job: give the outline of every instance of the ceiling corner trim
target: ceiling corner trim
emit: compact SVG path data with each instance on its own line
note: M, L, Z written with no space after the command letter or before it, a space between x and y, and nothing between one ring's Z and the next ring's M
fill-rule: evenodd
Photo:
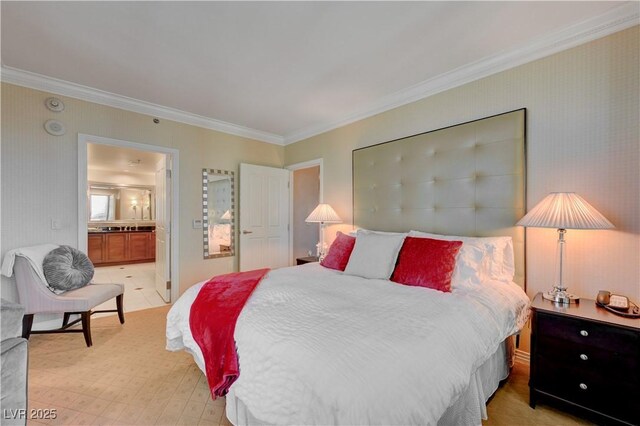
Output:
M465 84L577 46L640 24L640 7L637 1L630 1L599 16L594 17L538 39L520 48L487 57L422 82L382 98L340 120L315 125L295 131L284 136L284 145L292 144L355 122Z
M238 136L278 145L284 145L284 140L282 136L250 128L159 105L139 100L78 84L7 66L2 64L0 70L1 81L20 86L95 103L138 113L183 123Z

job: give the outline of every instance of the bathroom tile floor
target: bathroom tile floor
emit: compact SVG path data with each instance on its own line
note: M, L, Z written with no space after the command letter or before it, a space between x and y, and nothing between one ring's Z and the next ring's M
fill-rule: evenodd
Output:
M124 308L125 312L129 312L167 305L155 289L155 262L134 264L110 266L96 267L93 280L94 283L121 283L125 285L124 302ZM96 307L95 310L112 309L116 308L114 300L110 300ZM98 315L111 315L109 314L95 314Z

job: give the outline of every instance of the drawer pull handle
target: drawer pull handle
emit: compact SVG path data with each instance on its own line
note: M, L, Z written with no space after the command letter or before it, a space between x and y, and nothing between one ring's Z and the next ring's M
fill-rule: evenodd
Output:
M580 333L581 336L587 337L590 334L585 330L581 330Z
M581 382L579 386L581 388L579 389L586 390L588 389L586 388L588 388L586 384L582 383Z
M581 360L586 361L588 360L588 356L585 354L581 354L580 357Z

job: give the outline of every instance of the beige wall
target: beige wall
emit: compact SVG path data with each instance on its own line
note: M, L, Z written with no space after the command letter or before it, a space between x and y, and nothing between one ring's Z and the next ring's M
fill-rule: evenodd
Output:
M179 150L180 232L179 252L180 288L182 292L194 283L220 273L230 272L236 269L236 257L203 260L202 229L192 229L191 219L201 219L201 168L212 168L238 171L239 162L281 167L284 159L283 147L166 120L154 125L152 117L70 98L62 97L66 105L65 112L55 114L47 110L43 102L50 94L8 84L2 84L1 173L2 199L1 246L2 256L9 249L49 242L77 246L78 211L77 178L78 133L100 136L172 148ZM43 122L53 118L63 121L67 129L66 135L58 137L48 135L43 128ZM2 297L16 300L15 281L2 277ZM50 226L52 218L61 221L62 229L54 231Z
M595 298L598 289L607 289L627 295L640 302L640 208L639 39L639 26L462 86L285 147L285 165L320 158L324 161L324 201L331 204L347 224L352 220L351 153L353 149L524 107L527 108L527 202L529 209L551 191L574 191L581 195L616 225L616 230L598 231L568 230L568 283L570 290L583 297ZM530 296L550 288L554 270L556 231L544 229L528 229L527 234L527 292ZM336 229L349 229L348 224L328 226L327 238L331 237Z
M592 297L603 287L640 301L640 218L639 29L635 27L613 35L465 85L283 148L163 119L157 126L148 116L64 97L67 108L60 115L49 112L43 105L46 93L2 83L2 226L1 254L12 248L43 242L77 245L77 133L82 133L174 148L180 150L180 273L181 291L199 280L235 269L236 258L202 260L201 230L191 229L191 219L200 218L200 168L238 169L238 162L277 166L324 158L324 200L332 205L347 224L330 226L326 234L330 241L336 229L350 229L351 216L351 153L353 149L523 107L528 108L528 204L530 208L550 191L577 191L617 226L612 231L568 231L568 283L571 290L584 297ZM532 229L527 232L527 276L529 296L549 288L554 269L555 231ZM49 136L43 129L42 124L53 117L65 122L68 134L61 137ZM15 283L2 277L2 296L15 300ZM62 230L50 230L51 218L62 221Z
M293 229L293 258L304 257L308 256L308 251L311 250L314 256L316 253L316 245L319 239L319 225L314 223L306 223L305 220L308 216L319 203L320 178L320 166L312 167L293 171L293 216L291 229Z

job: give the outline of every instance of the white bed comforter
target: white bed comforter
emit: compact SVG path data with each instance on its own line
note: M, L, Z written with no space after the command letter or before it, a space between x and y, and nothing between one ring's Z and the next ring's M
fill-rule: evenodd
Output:
M487 360L505 338L521 329L528 317L529 299L515 283L488 282L481 286L458 288L449 293L350 276L324 268L317 263L271 271L254 292L239 317L235 331L241 374L232 387L236 397L243 401L255 417L273 424L434 424L466 388L474 371ZM185 349L193 354L200 368L205 371L202 355L189 330L189 309L203 283L187 290L169 311L167 323L167 350Z

